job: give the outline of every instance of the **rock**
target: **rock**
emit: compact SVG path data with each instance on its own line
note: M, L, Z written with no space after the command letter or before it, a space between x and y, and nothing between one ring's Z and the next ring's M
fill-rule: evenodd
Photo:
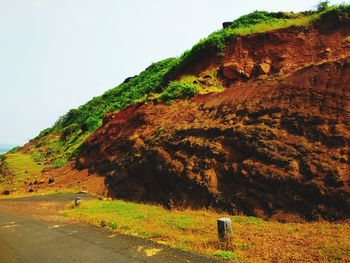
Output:
M223 22L223 24L222 25L224 29L229 27L234 23L232 22Z
M266 63L261 63L258 65L259 73L264 74L268 74L270 72L271 66L270 64Z
M254 62L246 62L243 64L242 65L236 62L225 63L222 69L223 76L229 79L246 78L250 78L253 73L255 65Z
M216 173L214 169L210 169L205 171L205 178L207 186L211 191L216 192L217 192L218 183L217 182L217 177Z
M55 182L55 179L53 178L49 178L48 183L49 184L51 184Z
M236 79L240 77L242 72L243 71L241 66L236 62L231 62L223 65L222 72L224 77L228 79Z
M254 62L247 62L244 66L244 71L243 73L244 77L249 78L250 78L253 72L255 66Z
M3 195L9 195L10 193L10 191L9 190L5 190L0 194Z
M35 191L31 188L29 188L28 191L28 192L32 193L30 192L34 192Z

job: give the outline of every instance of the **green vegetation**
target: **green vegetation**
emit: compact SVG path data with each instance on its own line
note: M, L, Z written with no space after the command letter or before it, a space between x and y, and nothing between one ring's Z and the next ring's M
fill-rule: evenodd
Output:
M71 110L57 121L53 127L43 130L34 141L35 147L44 152L46 161L52 163L61 158L68 160L78 155L80 147L89 135L101 126L104 114L120 110L128 106L148 100L155 100L168 103L175 99L182 98L189 98L197 94L222 91L223 87L216 76L212 76L211 81L206 82L198 76L182 75L188 66L198 63L202 57L221 56L227 43L235 38L240 36L294 26L307 26L323 16L336 13L348 19L350 11L349 5L330 6L327 1L319 3L318 10L300 13L269 12L257 11L234 20L231 26L217 31L197 43L192 49L185 52L178 58L170 58L153 64L146 69L137 76L128 79L118 86L95 98L76 109Z
M218 77L218 68L217 68L201 73L200 76L188 75L183 76L179 79L175 81L170 82L166 87L159 95L155 95L154 98L158 98L159 102L171 102L172 100L181 98L182 99L189 98L195 95L200 94L205 94L213 92L220 92L224 90L221 82Z
M173 247L185 250L190 250L216 256L225 260L234 260L246 262L293 262L297 261L312 262L346 261L350 252L350 224L345 222L340 224L323 222L307 223L281 223L274 221L265 221L259 218L243 216L231 216L210 211L200 210L196 211L190 210L167 210L160 206L145 204L139 204L117 200L112 201L84 200L79 208L69 205L61 214L70 218L95 225L105 227L117 233L122 233L151 239L163 244L167 244ZM216 220L221 217L231 217L234 231L233 243L224 246L218 241Z
M276 13L263 11L254 11L254 12L240 17L234 21L230 28L236 28L234 29L242 28L246 28L259 24L266 24L271 25L280 23L281 21L285 21L289 19L293 19L302 17L306 15L304 12L304 14L300 13L286 13L280 12ZM308 13L306 14L312 14L310 13L312 12Z
M321 12L322 11L324 11L330 8L330 4L329 1L323 1L319 3L318 6L317 10Z
M218 257L228 261L231 260L236 260L238 258L234 252L230 251L217 251L217 252L213 254Z
M198 93L198 89L196 85L194 84L190 84L179 82L171 82L164 90L161 94L160 96L160 100L165 102L166 101L170 101L177 98L188 98L193 96L197 94Z
M38 137L42 137L46 135L50 132L51 132L52 128L47 128L43 130L39 133Z
M103 115L107 113L119 110L133 104L146 100L148 94L154 92L159 88L164 76L173 65L177 59L171 58L153 64L140 74L126 81L113 89L110 90L101 96L93 98L92 100L81 106L77 109L73 109L59 119L52 128L43 130L35 140L39 142L38 145L44 147L46 151L50 153L48 159L55 162L54 167L58 167L62 162L62 158L70 159L72 157L77 155L80 146L92 132L101 126ZM54 160L61 158L59 162Z
M66 158L62 157L60 158L59 158L53 162L52 167L55 169L62 167L69 162L68 161Z
M37 151L33 151L31 154L32 159L36 162L39 163L45 160L45 158L44 154L41 153Z
M66 129L69 127L71 133L79 129L83 132L91 132L100 126L102 122L102 116L106 113L115 111L136 103L145 100L148 94L155 91L160 85L164 75L174 64L176 60L175 58L170 58L151 65L145 71L114 88L108 91L101 96L94 98L90 101L77 109L70 110L67 114L60 118L54 126L52 130L61 131Z
M5 177L0 177L0 190L10 189L12 190L13 188L17 189L23 186L24 181L34 181L38 178L42 171L43 165L36 163L33 159L31 155L24 154L19 152L7 154L2 158L1 163L1 167L8 172Z

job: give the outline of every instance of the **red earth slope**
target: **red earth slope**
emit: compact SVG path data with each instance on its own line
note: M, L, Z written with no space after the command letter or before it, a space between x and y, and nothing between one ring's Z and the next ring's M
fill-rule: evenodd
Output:
M344 219L350 215L350 61L350 23L337 18L325 18L321 22L306 28L291 28L237 38L226 47L224 58L204 58L186 70L186 74L198 74L211 68L220 67L221 77L226 88L223 92L197 96L190 100L178 100L169 105L151 103L133 106L106 116L103 126L87 140L78 161L78 166L88 168L91 173L105 176L111 196L133 200L156 202L169 206L200 208L205 207L223 209L236 214L244 214L270 218L277 218L295 216L308 219Z

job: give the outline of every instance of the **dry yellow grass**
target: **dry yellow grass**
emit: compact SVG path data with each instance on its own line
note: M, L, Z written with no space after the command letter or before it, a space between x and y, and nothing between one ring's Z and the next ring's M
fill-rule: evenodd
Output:
M80 208L64 210L62 214L73 219L99 226L107 227L117 232L151 239L176 248L195 251L228 259L233 259L243 262L292 262L296 261L303 262L348 262L350 258L350 222L336 223L321 222L309 223L284 223L265 221L254 217L236 216L230 216L233 222L234 239L232 244L228 247L222 247L218 241L216 226L216 219L228 215L207 211L196 211L188 210L182 211L174 210L170 211L158 206L152 205L138 204L118 200L114 201L85 201Z

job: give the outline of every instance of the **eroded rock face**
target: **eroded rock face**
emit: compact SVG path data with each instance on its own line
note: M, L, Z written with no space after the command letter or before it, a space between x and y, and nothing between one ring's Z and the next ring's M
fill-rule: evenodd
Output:
M134 200L153 201L165 204L171 203L177 206L198 208L203 207L223 208L233 213L240 213L265 217L273 217L276 213L296 214L309 219L323 218L332 219L340 219L350 215L349 167L350 159L350 62L348 58L347 59L307 67L279 81L269 79L245 83L220 93L197 97L192 100L174 102L171 106L161 105L138 105L109 116L103 127L90 137L80 158L80 164L94 172L106 176L109 185L115 196Z
M136 105L106 116L103 126L87 139L79 158L78 165L89 169L90 172L105 176L112 196L131 200L157 202L169 206L200 208L205 207L223 209L232 213L252 215L268 218L281 218L293 215L308 219L342 219L350 216L350 61L350 52L345 41L350 29L346 24L327 34L319 33L316 28L285 30L252 36L238 39L228 46L221 64L223 81L228 88L223 92L197 96L191 100L174 101L172 105ZM319 53L333 43L326 60Z

